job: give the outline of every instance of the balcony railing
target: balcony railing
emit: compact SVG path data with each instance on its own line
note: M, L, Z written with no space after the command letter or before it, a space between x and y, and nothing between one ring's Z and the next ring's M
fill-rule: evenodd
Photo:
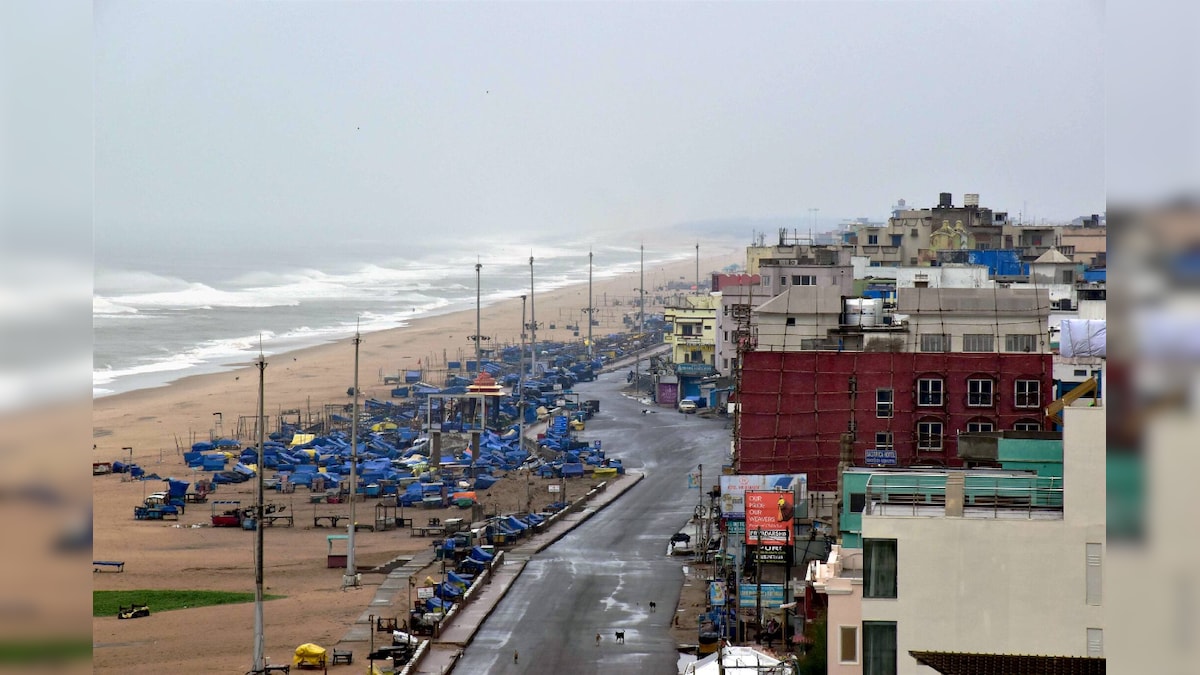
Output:
M1028 476L988 476L968 475L964 477L963 496L964 513L986 513L989 509L993 518L1023 510L1028 517L1045 512L1060 512L1063 508L1063 484L1061 478ZM929 508L946 508L946 474L875 474L867 480L865 515L899 515L906 511L912 516L929 515Z

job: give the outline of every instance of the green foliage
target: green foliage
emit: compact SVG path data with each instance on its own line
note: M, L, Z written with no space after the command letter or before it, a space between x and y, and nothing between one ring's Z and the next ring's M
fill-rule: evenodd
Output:
M799 675L825 675L827 671L827 618L823 615L815 621L808 624L805 629L805 636L812 641L807 652L799 658Z
M120 606L127 606L135 604L146 604L152 613L156 612L214 605L246 603L254 601L254 594L245 592L208 591L198 590L123 590L119 591L93 591L93 616L116 616ZM283 597L278 595L264 595L267 600Z

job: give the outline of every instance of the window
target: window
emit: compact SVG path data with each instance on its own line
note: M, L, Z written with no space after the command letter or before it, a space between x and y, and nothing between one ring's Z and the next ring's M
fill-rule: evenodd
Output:
M925 352L948 352L950 349L950 336L947 334L920 334L920 351Z
M723 341L727 343L730 339L729 331L723 331Z
M694 350L690 352L690 357L689 361L692 363L704 363L703 352L700 350Z
M875 435L875 448L878 450L893 450L893 434L890 432L877 432Z
M868 234L868 245L878 245L878 234Z
M1087 377L1088 373L1087 369L1076 369L1073 371L1074 376L1078 376Z
M1087 543L1085 552L1086 574L1086 605L1100 606L1102 602L1102 562L1103 558L1102 545L1098 543Z
M876 414L877 418L892 418L894 410L894 393L892 389L876 389Z
M761 285L768 287L771 285L771 279L770 275L761 275Z
M1097 628L1087 628L1087 656L1094 658L1103 658L1103 629Z
M924 421L918 423L918 432L917 449L920 451L940 451L942 448L943 432L943 424L939 421Z
M796 324L796 318L794 317L790 317L790 316L786 318L785 323L786 326L795 326Z
M839 626L839 662L845 664L854 664L858 663L858 626Z
M991 407L993 404L993 381L989 379L968 379L968 406L975 407Z
M903 234L894 234L890 235L892 247L898 247L902 246Z
M785 275L781 274L780 278L780 282L781 286L787 286L788 282L788 279L787 275Z
M864 621L862 635L863 675L897 675L897 622Z
M1036 408L1040 406L1040 381L1036 380L1017 380L1015 383L1015 389L1014 406L1020 408Z
M897 598L897 539L863 539L864 553L864 598Z
M723 367L727 372L729 368L729 359L727 358L723 358Z
M943 405L943 382L941 379L929 378L918 380L918 406L939 406Z
M1020 420L1014 424L1014 430L1019 431L1041 431L1041 423L1033 420Z
M975 421L967 423L966 433L975 433L990 432L994 431L994 424L989 421Z
M1012 352L1032 352L1037 350L1038 335L1026 334L1007 334L1005 337L1005 351Z
M865 510L866 501L866 497L865 493L850 493L850 512L860 514Z
M990 334L964 334L963 339L963 352L994 352L994 335Z
M815 275L795 275L793 278L793 285L814 286L816 285L816 279Z
M1061 270L1061 284L1070 284L1074 283L1075 277L1074 270Z

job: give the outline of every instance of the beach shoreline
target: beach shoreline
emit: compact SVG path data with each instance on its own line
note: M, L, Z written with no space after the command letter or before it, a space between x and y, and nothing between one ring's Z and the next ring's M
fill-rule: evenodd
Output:
M208 527L211 504L191 504L179 522L136 521L132 509L163 484L156 481L128 481L112 474L92 477L94 560L124 560L124 572L92 574L94 590L179 589L250 591L254 588L252 537L234 529ZM93 462L134 461L151 474L193 482L201 476L182 461L193 442L239 435L244 447L254 447L244 424L256 416L258 380L254 363L220 372L186 376L166 385L95 398L92 403ZM326 568L327 536L340 530L315 527L309 518L346 505L310 505L307 492L281 496L272 491L267 500L286 505L297 521L294 527L266 528L266 592L287 596L267 603L267 651L278 663L301 643L335 644L363 611L371 594L340 589L341 571ZM167 665L188 670L236 670L249 661L252 637L250 604L177 610L127 622L104 616L93 618L95 672L152 673ZM270 429L285 411L349 405L355 355L350 337L266 357L265 408ZM474 310L412 320L411 326L364 334L360 349L359 384L363 397L390 400L390 385L382 377L468 351L466 337L475 333ZM537 296L537 318L551 317L537 334L538 342L582 341L554 318L579 314L587 305L587 283L566 286ZM361 535L355 548L362 569L429 547L432 540L396 530ZM519 340L521 301L517 297L480 309L482 333ZM525 479L518 478L479 498L486 510L521 511L528 497ZM637 272L593 283L594 298L607 291L611 297L638 285ZM630 330L619 318L638 309L624 306L594 332L596 337ZM701 270L718 270L741 261L741 251L701 259ZM223 485L211 498L252 501L247 485ZM676 277L694 278L695 262L684 261L668 267ZM209 635L226 645L214 655L196 642L196 635ZM362 503L358 522L374 522L373 501ZM662 311L647 291L647 314ZM536 478L534 494L549 494Z

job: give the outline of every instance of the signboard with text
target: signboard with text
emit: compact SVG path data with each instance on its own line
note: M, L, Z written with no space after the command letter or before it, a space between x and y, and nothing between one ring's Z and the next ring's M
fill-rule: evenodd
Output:
M765 584L761 584L762 598L761 606L765 609L777 609L785 602L784 586L780 584ZM739 606L744 610L748 608L753 610L757 605L758 591L759 585L743 582L739 587Z
M742 519L745 513L744 500L745 493L751 491L769 491L776 490L794 492L799 503L805 503L807 499L807 474L776 474L768 475L746 474L744 475L723 475L719 477L721 495L720 499L722 517L730 519Z
M894 448L867 448L865 456L865 463L871 465L886 465L893 466L897 464L897 456Z
M792 536L794 513L794 494L790 492L746 492L745 497L745 544L790 545L792 541Z
M754 547L754 559L758 562L764 564L787 564L790 556L788 555L791 547L782 545L773 544L771 545L765 544L761 546Z

